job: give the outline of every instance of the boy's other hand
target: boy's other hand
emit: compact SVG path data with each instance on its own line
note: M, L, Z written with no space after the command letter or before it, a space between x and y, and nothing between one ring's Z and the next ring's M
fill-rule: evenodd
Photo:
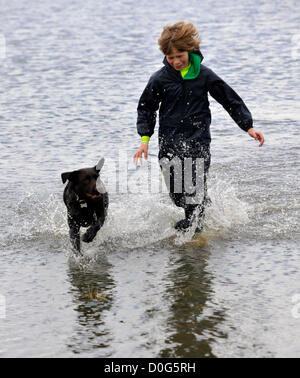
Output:
M140 147L139 148L136 153L135 153L133 157L134 157L134 162L137 166L138 160L139 158L142 166L142 157L144 153L144 157L147 161L148 155L148 143L141 143Z
M264 143L264 137L262 133L262 132L254 130L254 128L250 128L248 131L248 134L256 140L258 140L260 142L259 147L261 147Z

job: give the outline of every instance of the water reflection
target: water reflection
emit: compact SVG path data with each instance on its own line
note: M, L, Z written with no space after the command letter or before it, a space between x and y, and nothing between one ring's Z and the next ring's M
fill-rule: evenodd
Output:
M207 268L210 252L208 247L182 246L174 246L171 239L155 247L149 247L142 253L132 250L125 253L114 252L108 257L86 267L70 266L68 273L72 287L74 309L77 313L77 320L73 335L68 346L74 354L110 357L215 357L212 351L212 345L216 338L226 338L226 334L220 331L221 325L225 318L224 309L217 309L212 300L214 294L212 287L213 277Z
M216 337L226 337L226 334L220 332L220 323L222 323L225 317L224 311L220 309L217 311L213 310L213 306L209 307L213 296L212 283L213 278L207 269L207 261L209 257L209 250L202 248L192 246L188 247L185 246L178 249L179 258L177 266L170 274L168 278L175 284L169 287L167 295L172 298L173 303L171 308L171 312L166 326L174 331L167 341L167 343L176 344L170 348L166 348L161 351L161 357L215 357L212 352L211 343Z
M74 332L69 342L68 346L74 354L84 355L86 353L90 355L94 349L98 357L106 357L111 354L110 345L110 333L103 319L103 314L110 310L112 298L111 291L114 286L114 283L110 275L110 265L106 260L91 266L81 266L70 264L68 274L72 287L71 291L73 296L74 310L77 314L77 321L74 327Z

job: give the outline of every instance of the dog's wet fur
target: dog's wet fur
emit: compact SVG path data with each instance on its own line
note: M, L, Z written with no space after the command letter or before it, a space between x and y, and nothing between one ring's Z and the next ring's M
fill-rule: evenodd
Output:
M67 184L64 191L63 197L67 210L70 239L73 247L77 254L81 254L80 231L80 227L88 227L81 240L88 243L94 239L97 233L103 225L107 215L107 211L109 202L108 195L102 182L99 178L100 171L104 163L104 159L102 157L97 165L91 168L85 168L69 172L65 172L61 174L62 182L64 183L68 180Z

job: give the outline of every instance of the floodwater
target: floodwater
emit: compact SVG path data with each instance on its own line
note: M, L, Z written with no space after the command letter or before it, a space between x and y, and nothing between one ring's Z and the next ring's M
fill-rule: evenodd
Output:
M300 1L202 1L191 0L184 7L182 1L124 1L46 1L2 0L0 12L0 165L1 169L0 306L0 357L300 357L299 153ZM150 178L155 184L160 178L157 165L157 129L150 142L150 161L137 170L131 159L140 142L135 128L137 101L150 75L161 66L162 56L156 44L163 25L179 20L192 21L201 33L204 62L236 90L252 112L255 128L263 131L266 141L262 147L236 126L224 109L212 99L212 161L209 180L209 194L213 202L207 213L203 234L198 242L190 242L190 237L176 235L173 226L182 216L182 210L173 206L164 189L146 189L142 184ZM102 155L107 159L101 177L110 191L110 206L106 223L93 242L83 246L83 258L74 257L70 246L65 208L62 199L63 185L60 178L62 172L95 165Z

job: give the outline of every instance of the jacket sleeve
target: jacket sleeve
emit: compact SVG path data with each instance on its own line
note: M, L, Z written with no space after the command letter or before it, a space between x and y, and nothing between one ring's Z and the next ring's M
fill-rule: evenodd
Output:
M153 135L156 122L156 113L159 108L159 106L161 99L161 92L158 84L153 75L149 81L140 98L137 109L137 131L140 136L146 136L150 137Z
M247 131L253 127L253 123L252 116L249 110L243 101L235 91L226 83L212 71L213 70L208 69L208 90L210 94L215 100L221 104L231 117L242 130Z

